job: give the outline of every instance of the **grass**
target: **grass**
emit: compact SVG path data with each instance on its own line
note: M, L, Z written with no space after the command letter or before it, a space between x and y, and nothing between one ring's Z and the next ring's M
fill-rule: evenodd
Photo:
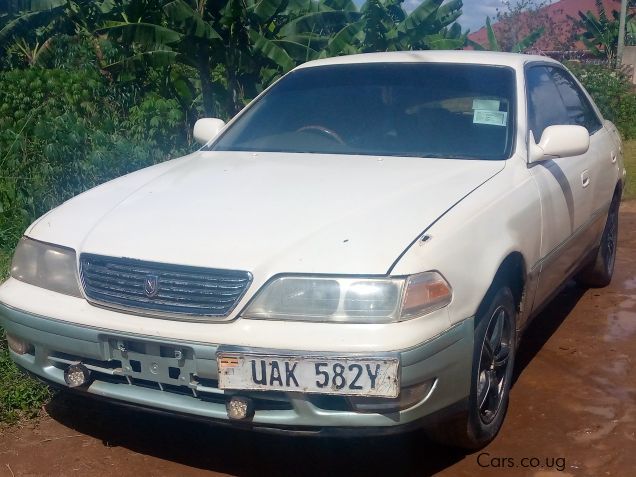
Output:
M636 199L636 140L624 141L624 156L625 166L627 170L626 184L624 192L624 198L628 200L631 199Z
M10 359L4 330L0 327L0 425L13 423L24 417L32 417L38 414L41 408L50 398L51 392L48 387L36 380L23 374ZM0 283L8 276L11 254L5 251L0 251Z
M5 280L9 274L9 267L11 258L11 254L6 251L0 250L0 282Z

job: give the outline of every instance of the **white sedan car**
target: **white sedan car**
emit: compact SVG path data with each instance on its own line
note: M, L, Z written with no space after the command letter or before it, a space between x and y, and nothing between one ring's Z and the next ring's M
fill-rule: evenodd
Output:
M588 287L609 284L615 261L619 206L624 178L620 135L573 76L559 63L543 57L483 52L398 52L333 58L306 63L279 80L225 126L219 119L200 119L193 134L205 146L197 152L122 177L81 194L41 217L27 229L15 252L10 277L0 288L0 324L5 328L12 357L20 367L56 385L125 404L271 432L342 434L386 433L424 425L437 440L474 449L494 439L506 412L516 349L530 318L572 277Z

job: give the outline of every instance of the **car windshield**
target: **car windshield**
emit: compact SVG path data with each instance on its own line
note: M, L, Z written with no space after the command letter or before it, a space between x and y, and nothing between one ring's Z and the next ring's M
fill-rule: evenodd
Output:
M513 141L515 92L514 71L508 67L467 64L412 63L377 63L338 65L299 69L287 75L248 108L209 148L218 151L245 151L406 156L501 160L510 157Z

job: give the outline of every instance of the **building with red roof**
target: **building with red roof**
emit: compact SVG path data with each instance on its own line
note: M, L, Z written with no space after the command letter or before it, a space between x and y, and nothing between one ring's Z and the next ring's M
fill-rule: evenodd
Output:
M579 19L579 12L585 13L589 10L598 16L598 10L595 0L561 0L532 13L522 13L516 18L514 27L516 31L512 33L517 38L522 38L541 25L546 29L544 35L533 45L532 49L540 51L573 50L586 50L585 46L576 39L578 33L576 24ZM493 24L497 38L512 36L510 31L510 22L506 21ZM488 46L488 40L486 28L484 27L469 35L469 39L483 45ZM621 0L603 0L602 3L609 18L611 18L612 11L620 11Z

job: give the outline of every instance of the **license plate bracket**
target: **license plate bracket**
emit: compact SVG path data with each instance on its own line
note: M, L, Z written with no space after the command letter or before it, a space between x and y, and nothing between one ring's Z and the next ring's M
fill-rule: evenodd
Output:
M190 376L196 373L192 352L189 348L149 342L113 339L108 340L111 358L118 360L122 363L120 374L137 379L174 385L187 385L190 381Z

